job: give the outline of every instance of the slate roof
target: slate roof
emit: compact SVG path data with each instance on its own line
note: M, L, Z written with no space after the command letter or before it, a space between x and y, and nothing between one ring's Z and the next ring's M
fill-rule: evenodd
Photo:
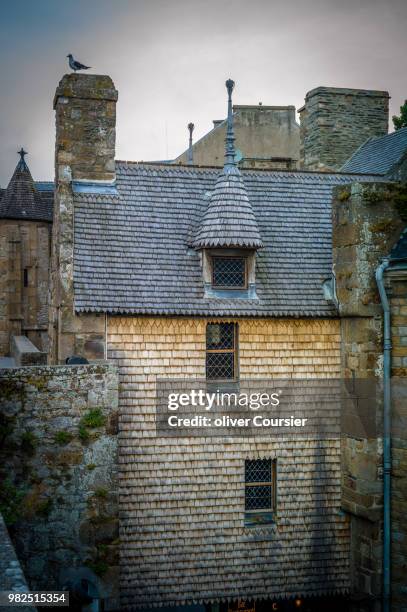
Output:
M352 156L344 165L341 170L342 172L363 173L369 173L383 175L390 175L393 169L401 160L407 151L407 127L384 136L375 138L368 139Z
M33 180L29 168L24 160L20 160L17 165L7 188L0 191L0 218L32 220L38 220L52 222L53 214L53 184L48 182L40 183L36 184Z
M301 316L320 317L336 315L335 308L324 299L321 283L331 275L331 189L335 185L348 183L356 178L339 174L271 171L241 171L264 245L257 253L256 288L258 299L225 299L205 297L199 254L191 245L219 174L219 169L116 162L118 196L75 193L75 225L74 282L76 311L139 314L228 316ZM378 180L367 176L357 180Z
M195 248L237 247L258 249L263 246L256 220L241 173L237 168L224 169L219 175L202 220L199 224L193 244Z

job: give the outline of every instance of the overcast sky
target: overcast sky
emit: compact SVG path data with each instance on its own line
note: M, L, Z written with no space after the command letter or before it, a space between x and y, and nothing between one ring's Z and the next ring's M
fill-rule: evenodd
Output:
M320 85L389 90L391 97L391 114L396 113L407 95L407 2L402 0L72 0L8 0L2 3L0 22L1 69L0 108L0 186L6 185L17 161L16 150L23 145L29 152L28 162L35 180L53 179L54 123L52 99L59 80L67 70L66 56L70 51L81 61L95 67L92 72L111 75L119 92L117 115L117 159L136 160L174 158L186 148L188 122L195 122L194 138L198 139L212 127L212 119L224 118L226 111L225 79L230 77L237 81L233 99L236 104L293 105L300 107L308 90Z

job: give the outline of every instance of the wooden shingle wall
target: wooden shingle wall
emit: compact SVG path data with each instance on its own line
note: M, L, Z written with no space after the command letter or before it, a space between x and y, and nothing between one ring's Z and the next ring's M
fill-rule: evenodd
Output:
M203 378L205 374L205 319L112 317L108 321L109 357L118 363L120 380L120 449L121 599L122 609L250 597L262 598L346 591L349 585L349 524L340 511L340 440L311 440L252 438L159 438L155 431L155 378ZM339 322L335 320L251 320L239 320L240 377L244 378L308 376L338 378L340 370ZM275 525L256 528L244 527L244 458L277 457L277 515Z

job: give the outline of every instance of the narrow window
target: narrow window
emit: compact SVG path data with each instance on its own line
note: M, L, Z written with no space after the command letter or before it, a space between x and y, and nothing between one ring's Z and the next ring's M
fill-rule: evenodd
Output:
M28 269L26 268L24 268L23 273L23 283L24 287L28 287Z
M206 333L206 377L210 380L228 380L237 378L237 324L233 323L208 323Z
M261 459L257 460L245 460L245 509L247 513L269 512L275 510L276 488L276 468L275 461L268 459Z
M212 257L212 286L219 289L241 289L246 288L247 284L246 279L246 259L242 257Z

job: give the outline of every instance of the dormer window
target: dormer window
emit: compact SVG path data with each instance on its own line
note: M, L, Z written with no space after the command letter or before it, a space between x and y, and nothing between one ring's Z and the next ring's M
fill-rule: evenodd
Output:
M217 289L247 289L247 259L243 257L219 256L214 256L212 259L212 286Z
M255 277L256 255L256 250L232 248L219 248L215 249L202 249L202 269L205 293L205 297L210 298L233 300L236 299L257 299L255 284Z

